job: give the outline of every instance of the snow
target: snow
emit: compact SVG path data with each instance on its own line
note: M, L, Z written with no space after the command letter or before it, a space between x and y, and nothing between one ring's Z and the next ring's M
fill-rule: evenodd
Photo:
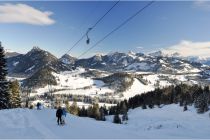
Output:
M56 74L58 73L51 73L55 76L59 83L57 83L61 86L67 86L73 89L80 88L87 86L89 86L93 84L93 80L89 78L85 79L87 78L82 78L77 75L73 75L67 72L63 72L65 73Z
M184 63L179 66L181 66L184 68L180 71L178 72L183 73L181 72L190 73L197 73L201 71L202 70L196 69L198 68L193 68L190 64Z
M159 62L163 64L167 64L166 63L164 60L160 59Z
M140 82L140 81L135 78L134 81L134 82L130 89L124 92L123 93L125 99L129 99L129 98L134 96L138 94L144 93L145 92L154 90L154 86L150 85L145 85Z
M15 63L14 61L13 66L17 66L19 63L19 61L16 62Z
M21 81L27 78L25 77L17 77L7 76L7 79L10 81L15 81L16 80Z
M168 105L164 106L161 108L156 107L153 109L148 109L144 110L140 108L137 108L133 110L129 110L128 115L129 119L126 125L126 130L136 132L134 133L139 133L139 137L138 138L172 139L199 139L210 138L209 132L210 130L209 111L204 114L197 114L195 108L192 106L188 106L188 111L183 112L183 107L179 107L179 105L175 104L171 104L173 105ZM112 118L107 119L112 121Z
M138 70L143 70L144 71L149 70L154 66L152 65L151 65L145 62L141 62L137 63L134 63L126 67L126 70L133 70L131 69Z
M65 64L70 64L72 63L68 60L70 59L64 58L62 58L61 61Z
M184 76L186 75L174 75L172 76L175 80L176 79L183 82L189 80Z
M11 50L11 49L5 49L5 52L8 53L13 53L16 52Z
M82 108L84 106L86 108L87 108L91 105L93 104L90 104L82 102L77 102L77 106L80 108ZM112 106L115 106L116 104L102 103L98 103L99 105L99 107L104 106L104 105L108 108ZM69 104L71 105L73 102L74 101L70 101Z
M68 114L66 118L66 125L62 126L58 126L56 121L55 112L57 110L49 109L36 110L24 109L20 109L0 110L0 135L1 139L21 139L25 138L36 139L68 139L116 139L114 138L123 139L133 139L131 138L140 139L144 139L148 138L157 139L209 139L210 137L209 133L210 129L209 112L202 114L197 114L193 106L189 106L187 111L183 112L183 107L179 107L176 103L171 105L166 105L161 108L147 109L144 110L140 108L129 110L128 115L129 119L126 124L112 124L113 116L106 116L107 121L97 121L93 119L84 117L79 117Z
M137 57L137 60L142 61L146 60L145 59L144 57Z
M26 70L25 71L25 72L30 71L36 66L34 65L32 66Z
M125 91L120 93L116 92L114 88L110 87L102 81L100 80L95 80L94 78L90 77L85 77L81 75L87 71L83 68L77 68L76 70L70 71L66 71L58 73L52 72L52 75L55 76L58 85L48 85L42 88L35 89L30 95L30 96L43 95L48 92L53 90L53 94L74 95L83 95L91 97L106 98L113 98L117 100L128 99L138 94L141 94L146 92L151 91L158 87L162 88L165 87L169 86L178 82L186 82L186 84L198 84L190 79L187 78L198 75L197 73L189 74L177 74L179 75L173 74L164 74L160 73L144 72L141 71L137 72L133 72L128 70L127 72L133 74L141 75L145 81L145 82L142 83L141 79L135 79L134 77L134 82L131 86L130 88ZM111 74L103 71L99 71L102 73L101 76L106 76ZM91 69L89 70L93 70L95 69Z
M201 71L202 70L200 70L196 68L192 69L189 71L192 72L197 73Z
M54 86L53 85L51 86L50 87L51 90L56 89L63 89L52 94L68 94L79 95L96 96L96 94L102 94L111 93L115 92L113 90L108 88L103 81L97 80L92 80L94 79L87 77L83 77L79 75L84 72L85 72L85 69L81 68L78 69L74 71L67 71L59 73L52 73L55 77L57 81L58 85ZM38 95L42 95L47 92L49 91L49 86L44 86L46 87L37 89L35 93L31 93L31 96Z
M67 115L66 120L67 124L64 126L57 126L55 114L55 110L46 109L40 110L17 109L13 110L7 110L1 111L0 116L1 120L0 121L1 126L0 130L0 134L1 138L16 138L14 139L23 138L60 138L78 138L82 139L93 138L119 138L122 136L126 138L134 138L136 135L125 131L121 132L121 126L119 125L111 124L108 122L96 121L92 119L88 118L81 118L68 114ZM82 131L82 136L81 134Z
M105 65L107 64L104 62L100 64Z
M136 53L135 53L131 51L129 51L127 55L133 58L134 60L136 57Z
M150 72L134 72L137 74L149 74L147 75L151 74L152 75L154 73Z
M167 81L163 80L164 81L160 81L159 85L161 86L159 87L166 87L171 85L172 84Z
M175 60L171 61L172 64L179 63L177 62L184 63L176 59L174 59Z
M76 95L82 95L94 97L106 96L108 99L109 97L121 100L122 99L127 99L134 96L138 94L140 94L156 89L154 88L158 86L161 88L172 85L175 79L182 82L186 82L189 80L185 77L188 76L195 76L195 74L178 75L166 74L161 74L149 72L136 72L134 73L142 75L144 80L146 80L146 85L137 79L134 79L134 82L132 86L124 92L116 94L114 89L106 85L103 81L99 80L94 80L93 78L89 77L84 77L80 75L85 72L86 72L86 70L82 68L78 68L77 70L72 71L68 71L57 73L52 73L55 77L57 81L58 85L54 86L53 85L42 88L36 89L36 91L35 92L30 94L31 96L38 95L42 95L50 90L54 90L55 89L60 90L52 93L55 94L62 94L69 95L67 94ZM192 81L191 81L192 84L196 82Z
M150 83L154 85L154 83L155 85L158 80L159 80L158 75L154 74L150 74L152 75L144 76L143 79L150 81Z

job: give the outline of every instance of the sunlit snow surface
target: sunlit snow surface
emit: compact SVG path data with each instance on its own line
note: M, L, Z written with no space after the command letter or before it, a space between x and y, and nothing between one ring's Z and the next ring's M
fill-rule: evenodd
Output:
M190 139L197 138L210 138L209 131L210 133L210 123L209 112L202 114L197 114L193 106L189 107L188 105L188 111L183 112L183 108L177 105L173 104L174 105L169 105L158 108L142 110L141 108L137 108L133 110L129 110L128 115L129 119L127 124L113 124L112 122L113 116L106 116L107 121L97 121L93 119L89 118L83 118L67 114L66 121L67 124L64 126L58 126L56 122L55 110L48 109L36 110L22 109L0 110L0 138L66 138L70 138L91 139L95 138L99 139L110 138L138 138L136 139L145 138L153 138L157 139L164 138L171 138L169 139L178 138L186 138Z

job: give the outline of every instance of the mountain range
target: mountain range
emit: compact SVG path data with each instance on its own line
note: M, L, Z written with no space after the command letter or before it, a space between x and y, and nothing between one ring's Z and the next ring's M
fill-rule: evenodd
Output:
M55 72L70 71L78 67L82 67L88 69L95 69L109 72L113 73L124 72L148 72L170 74L197 73L202 73L202 76L208 77L209 75L210 66L205 65L198 61L193 61L193 59L185 59L182 57L180 57L176 54L168 56L164 54L160 51L153 53L147 54L130 52L126 53L117 52L111 53L104 55L99 54L93 56L89 58L82 59L78 59L67 54L64 55L60 58L58 58L49 52L43 50L38 47L33 47L30 51L25 54L12 53L16 55L11 55L11 53L6 53L9 76L23 76L29 79L35 77L40 77L37 80L41 82L43 79L47 79L46 72L50 72L55 71ZM49 76L53 79L52 75ZM53 83L57 84L55 81Z

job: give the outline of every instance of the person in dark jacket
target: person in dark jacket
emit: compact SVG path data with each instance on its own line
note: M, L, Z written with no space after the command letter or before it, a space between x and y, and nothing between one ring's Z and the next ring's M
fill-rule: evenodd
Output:
M41 110L41 103L39 101L37 104L37 110Z
M63 112L61 108L62 107L59 107L56 112L57 122L59 124L57 125L62 124L62 120L61 119Z

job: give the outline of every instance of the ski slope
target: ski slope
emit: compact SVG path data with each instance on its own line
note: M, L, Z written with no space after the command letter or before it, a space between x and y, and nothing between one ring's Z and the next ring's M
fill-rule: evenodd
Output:
M111 122L113 116L107 116L107 121L96 121L90 118L84 118L75 116L68 114L66 118L67 125L63 126L58 126L56 123L55 110L50 109L36 110L22 109L0 110L0 139L15 138L50 138L48 139L57 138L70 138L91 139L98 138L96 139L117 138L139 138L153 138L157 139L168 138L172 139L177 138L186 138L190 139L197 138L210 138L210 123L209 112L202 114L197 114L195 110L192 106L187 108L190 110L183 112L183 108L177 105L173 104L174 105L169 105L158 108L142 110L143 109L139 108L133 110L129 110L128 115L129 119L127 124L114 124Z
M136 95L150 91L154 90L155 89L153 85L149 84L151 85L145 85L140 82L140 81L135 78L133 84L130 89L124 92L123 91L124 99L128 99L135 96Z

